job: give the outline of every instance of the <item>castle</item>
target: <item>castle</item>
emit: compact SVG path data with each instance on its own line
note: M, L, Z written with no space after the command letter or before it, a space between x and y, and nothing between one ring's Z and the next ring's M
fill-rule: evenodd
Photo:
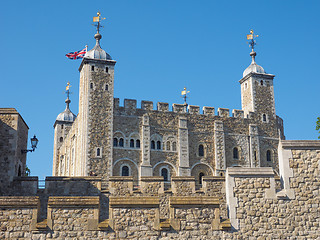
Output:
M199 106L183 104L173 104L171 112L168 103L158 102L155 111L153 102L147 101L141 101L141 107L137 109L137 100L124 99L124 106L120 106L118 98L114 98L114 74L116 62L100 46L101 34L95 34L96 44L94 48L86 53L80 66L79 111L77 118L69 109L70 99L65 100L67 105L65 111L59 114L54 125L55 132L54 141L53 176L88 176L93 174L107 179L111 176L133 176L136 181L145 176L163 176L167 183L173 176L195 176L199 185L203 176L224 176L226 169L233 166L256 167L272 167L278 172L278 160L277 147L280 139L284 139L282 119L276 115L273 84L274 75L268 74L255 61L256 54L252 48L251 56L253 61L243 73L243 77L240 82L242 105L242 110L233 110L230 118L229 109L218 108L216 116L214 107L204 107L201 114Z
M228 109L218 108L216 116L214 107L203 107L202 114L199 107L185 104L173 104L171 112L168 103L158 102L155 110L152 102L142 101L139 109L135 100L125 99L124 106L120 106L119 99L114 98L114 69L116 63L100 46L101 33L95 34L96 46L87 52L80 65L79 111L77 116L71 113L69 96L66 101L66 110L59 114L54 124L53 177L46 177L45 188L38 188L38 177L22 176L25 169L25 156L21 152L26 146L28 127L15 109L0 109L0 239L201 239L316 239L320 237L320 171L320 141L301 141L285 140L282 119L275 114L273 83L274 75L268 74L255 61L256 54L252 48L251 56L252 61L240 81L242 110L232 110L232 118Z

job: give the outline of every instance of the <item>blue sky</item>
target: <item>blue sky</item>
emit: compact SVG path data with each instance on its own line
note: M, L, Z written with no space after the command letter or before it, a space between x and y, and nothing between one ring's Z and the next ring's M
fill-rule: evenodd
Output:
M115 73L115 97L119 97L122 105L124 98L137 99L139 107L142 99L156 102L183 103L180 92L185 85L191 91L188 104L218 108L241 109L240 88L239 82L245 69L250 63L250 49L246 41L246 36L252 28L259 34L256 61L269 73L276 75L274 82L276 105L276 113L284 119L285 133L287 139L316 139L315 122L320 113L319 109L320 31L320 1L215 1L211 0L193 1L172 0L66 1L24 1L6 1L1 4L0 15L2 56L0 60L1 72L0 107L13 107L17 109L29 126L29 138L36 134L39 140L38 150L28 154L27 164L33 174L42 178L52 174L53 135L54 131L53 126L56 116L66 108L64 91L67 81L72 82L71 109L76 115L78 111L79 67L81 60L70 61L64 55L69 52L82 49L87 43L90 50L94 45L95 41L93 37L96 29L90 24L98 9L106 19L103 24L101 46L117 61Z

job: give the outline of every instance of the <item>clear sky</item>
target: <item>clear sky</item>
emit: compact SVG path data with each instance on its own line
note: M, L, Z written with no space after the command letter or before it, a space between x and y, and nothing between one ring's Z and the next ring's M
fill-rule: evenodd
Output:
M242 73L251 62L250 50L245 37L252 28L258 36L256 49L257 55L256 60L267 72L275 75L274 85L277 115L284 119L285 133L287 139L316 139L315 122L320 113L319 109L320 65L320 1L269 1L225 1L203 0L199 1L177 0L159 0L47 1L20 1L2 1L0 11L1 38L0 43L2 50L0 62L1 70L0 107L12 107L17 109L29 126L29 138L36 134L39 140L38 149L32 153L28 153L27 164L31 170L31 174L43 178L52 174L53 136L54 132L53 125L58 114L65 109L65 97L64 92L66 84L69 80L72 86L71 109L74 113L78 113L79 67L81 60L70 60L65 57L66 53L82 49L87 43L90 49L94 46L95 29L92 25L92 18L99 9L106 19L103 24L101 45L117 62L115 72L115 97L119 98L122 106L124 98L137 99L139 107L142 99L156 102L183 103L180 92L185 85L191 92L187 103L192 105L207 106L218 108L241 109L240 88L239 81L242 77Z

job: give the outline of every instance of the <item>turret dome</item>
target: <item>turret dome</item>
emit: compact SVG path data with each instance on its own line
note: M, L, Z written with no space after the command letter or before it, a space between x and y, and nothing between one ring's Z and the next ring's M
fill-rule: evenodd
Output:
M100 44L100 40L102 37L100 33L96 33L94 37L96 40L96 44L93 49L89 50L85 55L84 57L87 58L93 59L108 60L112 60L111 56L101 48Z
M76 117L76 115L71 112L69 108L69 105L71 101L68 97L65 102L66 102L67 105L65 110L58 115L56 119L56 121L73 122L75 121Z
M252 72L255 73L260 73L264 74L266 73L264 69L264 68L257 64L256 64L255 60L256 52L252 51L250 54L251 58L252 56L252 61L250 65L247 67L243 73L243 77L244 77L250 73Z

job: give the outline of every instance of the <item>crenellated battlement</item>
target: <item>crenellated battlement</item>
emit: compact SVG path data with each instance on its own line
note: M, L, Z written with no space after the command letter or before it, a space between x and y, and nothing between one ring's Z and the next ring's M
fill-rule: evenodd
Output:
M217 108L217 115L215 112L215 108L213 107L204 106L200 112L200 106L192 105L178 104L176 103L172 104L171 111L169 108L169 103L161 102L157 102L156 106L155 104L151 101L142 100L141 103L140 108L137 107L137 100L133 99L124 99L124 105L121 107L119 98L114 98L114 109L129 115L135 115L136 112L141 110L144 111L156 111L163 112L184 113L193 115L197 115L216 116L223 118L230 118L228 117L237 118L247 118L251 119L255 117L253 112L249 112L249 114L245 115L243 110L239 110L235 109L232 110L232 115L230 115L230 110L226 108ZM153 109L155 105L157 109Z

